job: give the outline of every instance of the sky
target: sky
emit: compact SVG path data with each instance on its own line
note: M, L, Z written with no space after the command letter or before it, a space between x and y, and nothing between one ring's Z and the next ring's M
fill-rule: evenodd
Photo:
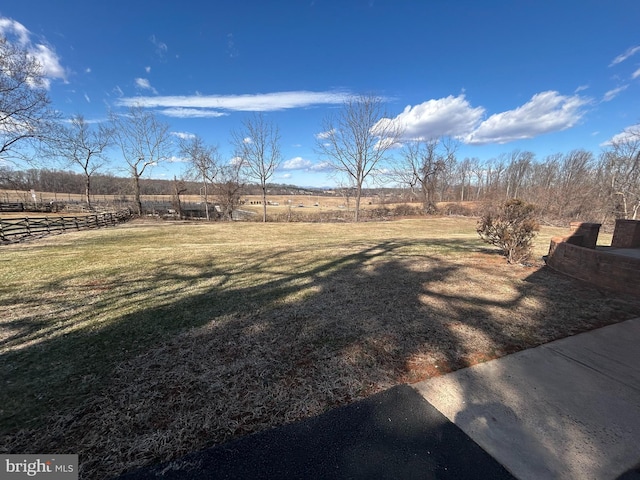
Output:
M81 114L90 122L106 121L109 112L122 113L134 103L150 110L170 126L172 139L198 134L209 145L217 145L224 162L232 160L231 133L242 129L242 122L259 112L280 130L283 161L271 181L312 187L330 186L336 183L316 145L325 119L338 113L349 96L374 95L383 98L388 117L402 123L406 138L455 137L460 143L457 156L486 160L517 149L532 151L540 161L548 155L584 148L598 155L615 136L640 123L640 6L639 0L213 0L209 1L81 0L24 0L0 3L0 35L32 52L46 68L48 93L53 107L66 117ZM155 166L150 176L169 179L184 172L187 164L177 155L169 162ZM114 149L110 171L119 174L122 163Z

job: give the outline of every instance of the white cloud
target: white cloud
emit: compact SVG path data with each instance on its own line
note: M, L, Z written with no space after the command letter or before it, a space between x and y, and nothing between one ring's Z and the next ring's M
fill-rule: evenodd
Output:
M149 39L151 42L156 48L156 53L160 58L164 58L168 50L168 46L163 42L158 39L155 35L151 35Z
M170 163L188 163L190 160L188 158L175 156L171 156L166 160Z
M532 138L547 133L564 130L573 127L584 115L582 108L590 101L577 95L569 96L564 96L555 91L546 91L534 95L530 101L516 109L492 115L484 121L472 132L463 139L468 144L506 143L517 140Z
M9 18L4 17L0 17L0 36L5 37L10 43L16 43L20 48L25 50L29 56L37 61L42 68L44 76L41 87L48 89L50 86L51 79L56 78L66 81L67 73L60 63L60 59L53 48L45 44L32 41L32 34L25 26L18 22Z
M196 137L196 135L188 132L170 132L171 134L181 139L191 139Z
M66 73L64 69L61 65L58 57L54 50L47 46L42 44L36 44L30 51L30 52L42 67L46 76L55 78L66 79Z
M580 92L588 89L590 87L587 85L580 85L575 89L574 93L576 93L576 94Z
M632 74L632 78L635 79L639 77L640 77L640 68L638 69Z
M167 116L181 118L208 118L219 117L228 115L227 113L221 112L214 110L209 109L189 108L166 108L168 109L159 110L159 114L160 113Z
M312 166L312 162L310 160L304 159L301 157L295 157L291 159L286 161L282 165L282 169L289 170L300 170L309 168Z
M90 74L92 71L90 67L88 67L85 69L85 73Z
M31 34L27 28L20 23L9 18L4 17L0 17L0 34L5 37L9 37L11 35L17 37L16 39L20 46L27 47L31 44L30 39Z
M635 46L628 49L624 52L625 53L619 55L610 63L610 67L620 63L626 60L638 52L640 52L640 46Z
M410 139L427 139L448 136L458 137L469 134L479 123L485 111L483 107L472 107L463 94L456 97L452 96L439 99L433 99L414 106L406 106L403 112L393 119L383 119L380 121L397 122L404 128L404 137Z
M137 105L148 108L210 108L222 110L259 112L264 111L275 111L296 108L302 108L325 104L342 104L351 95L340 91L313 92L309 91L290 91L262 94L230 95L203 95L181 96L159 96L149 97L143 96L123 98L118 101L118 105L128 107Z
M149 90L156 94L158 93L155 88L152 87L149 80L144 78L135 78L135 83L137 87L143 90Z
M325 161L312 165L309 170L316 171L331 171L333 168L329 161Z
M147 74L151 72L151 66L146 66L145 69L145 71Z
M89 97L85 92L84 97L87 102L87 103L91 103L90 97Z
M601 146L605 147L613 144L614 143L623 143L627 141L640 141L640 123L633 125L627 127L621 132L615 135L610 139L602 143Z
M603 97L603 101L607 102L611 100L617 96L617 95L623 91L628 88L629 85L624 85L617 88L610 90L605 93Z
M328 131L322 132L315 134L315 136L317 139L324 140L329 138L337 131L334 129Z

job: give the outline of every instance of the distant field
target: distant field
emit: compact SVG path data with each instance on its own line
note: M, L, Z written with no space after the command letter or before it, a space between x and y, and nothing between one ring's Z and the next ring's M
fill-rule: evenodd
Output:
M351 212L355 207L355 202L353 198L347 199L341 196L305 195L268 195L267 215L283 215L289 212L306 216L315 215L313 213L333 211ZM50 192L35 192L37 201L47 203L51 201L81 203L85 201L83 195L75 194L58 194ZM27 192L0 190L0 202L32 202L34 198ZM244 203L241 208L246 211L250 211L262 215L261 195L246 195L242 197ZM103 205L115 204L124 199L133 202L133 195L93 195L91 201ZM141 195L142 202L163 202L170 203L172 199L171 195ZM379 207L381 203L377 197L364 197L361 202L361 209L369 209ZM182 195L180 201L199 204L204 199L198 195ZM34 212L19 212L13 215L6 212L0 212L0 218L20 216L42 216ZM420 203L414 203L415 207L419 207ZM215 201L212 196L209 201ZM386 206L393 208L394 204Z
M600 291L547 270L538 258L546 253L551 235L565 234L567 229L543 228L536 245L534 266L510 266L476 236L474 219L442 217L355 224L267 223L195 223L140 220L112 228L62 234L23 244L0 246L0 385L0 452L79 453L84 478L105 478L144 464L179 457L187 452L323 412L400 383L409 383L640 314L640 299Z
M294 208L307 207L317 206L321 208L332 208L347 207L348 203L344 197L340 196L306 195L269 195L267 199L269 202L278 203L280 207L284 208L290 205ZM84 195L48 192L35 192L37 202L50 202L51 200L63 202L84 202ZM32 202L33 198L29 192L10 190L0 190L0 202ZM111 202L124 198L133 201L133 195L92 195L92 201L101 202ZM171 202L172 195L142 195L142 201ZM261 195L244 195L243 200L250 205L261 201ZM198 195L182 195L181 199L186 202L202 202L203 198ZM364 197L361 205L366 208L370 204L378 203L378 199L374 197ZM354 207L354 200L351 199L349 205ZM212 196L209 201L214 201Z

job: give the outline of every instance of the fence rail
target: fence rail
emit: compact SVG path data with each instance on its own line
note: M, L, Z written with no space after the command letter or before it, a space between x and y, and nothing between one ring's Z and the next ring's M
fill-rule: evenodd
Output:
M19 241L25 237L42 236L54 233L62 233L66 231L87 229L114 226L130 219L131 213L128 209L115 212L88 215L74 216L52 216L37 218L18 218L0 219L0 242L5 243Z

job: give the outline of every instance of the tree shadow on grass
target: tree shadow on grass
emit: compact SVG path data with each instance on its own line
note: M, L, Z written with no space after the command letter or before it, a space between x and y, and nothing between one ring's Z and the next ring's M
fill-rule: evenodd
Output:
M572 306L560 310L556 302L569 299L559 292L572 289L572 281L557 277L545 269L523 274L506 265L482 264L420 251L416 242L389 241L361 247L357 252L307 264L304 256L287 251L247 255L242 269L255 284L234 283L234 273L212 265L164 263L155 269L149 292L132 285L122 289L117 278L100 284L99 302L116 304L125 313L144 291L147 298L161 297L152 308L135 310L104 326L69 331L60 337L48 338L0 356L4 433L7 452L39 451L80 453L86 476L109 476L144 464L176 458L190 451L314 415L364 397L398 383L412 382L548 341L564 333L593 327L602 317L566 321L577 311ZM477 254L477 243L447 239L437 243L442 248ZM640 314L640 306L623 297L610 304L622 312ZM21 342L19 332L7 341ZM27 388L40 396L24 395ZM550 321L552 312L561 317ZM584 297L595 298L593 290Z

